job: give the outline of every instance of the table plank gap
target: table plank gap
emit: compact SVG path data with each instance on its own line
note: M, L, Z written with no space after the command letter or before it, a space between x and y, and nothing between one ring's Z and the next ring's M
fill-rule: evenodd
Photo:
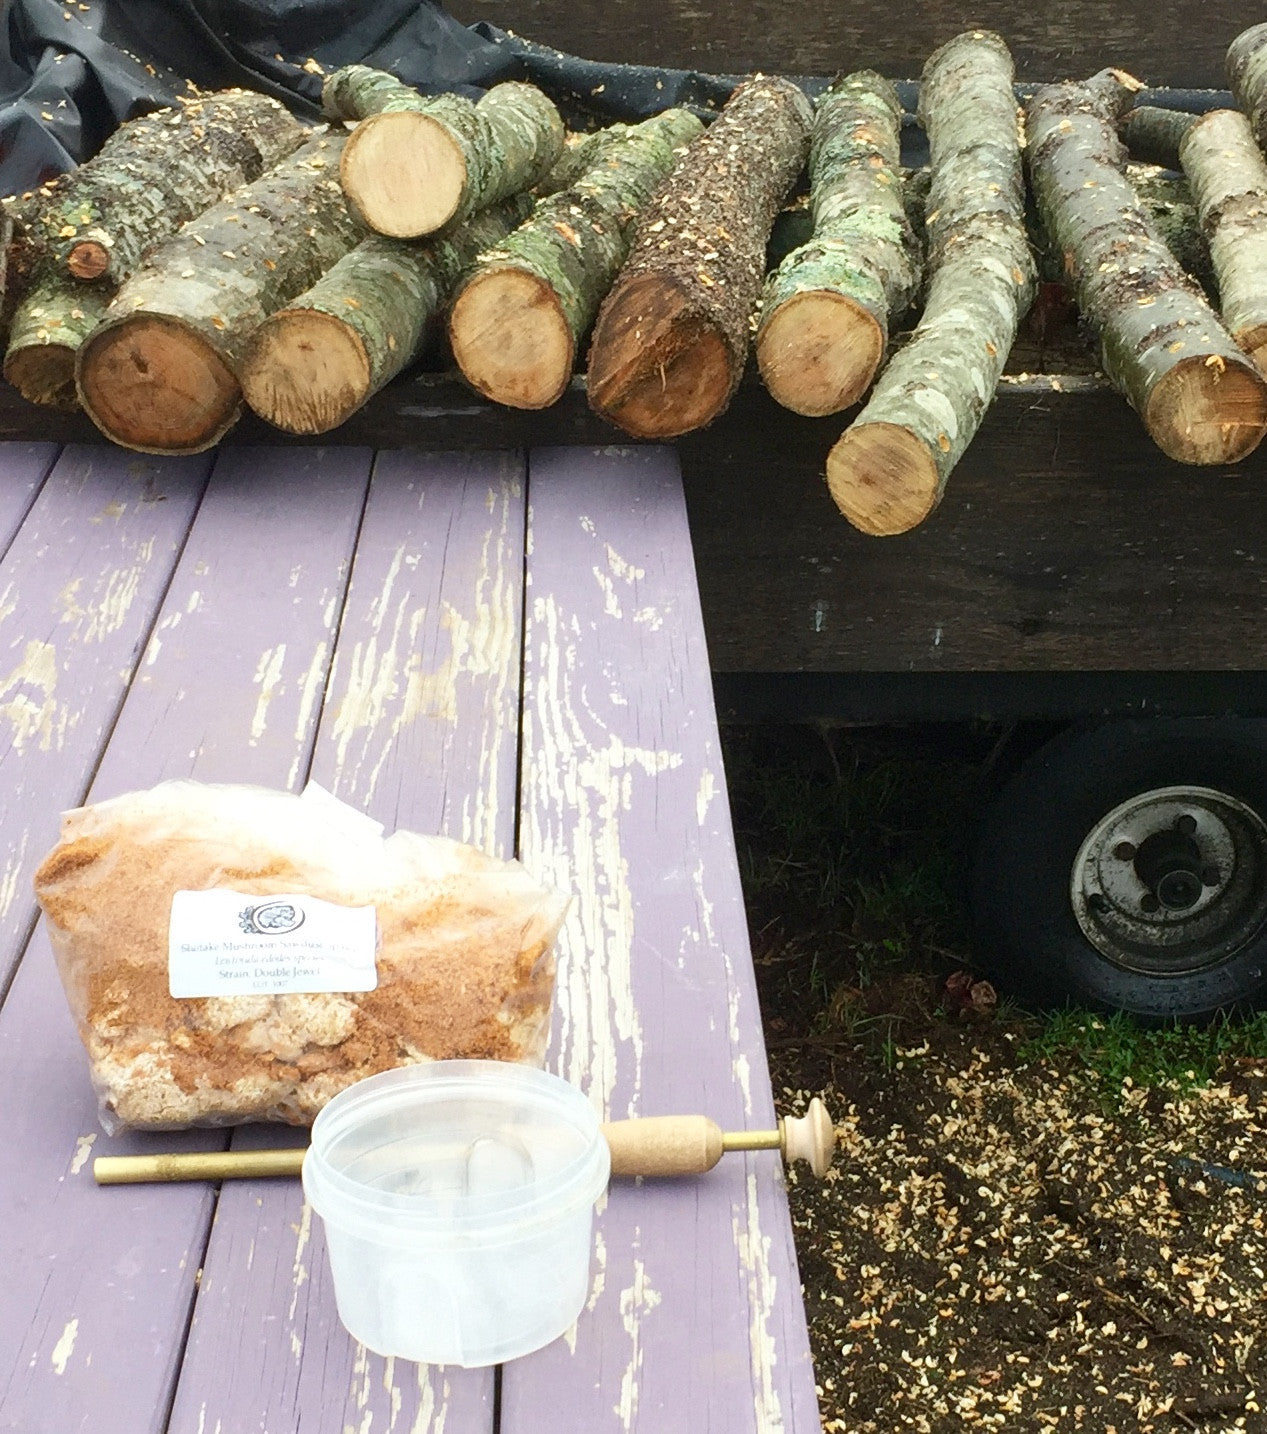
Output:
M59 444L7 442L0 445L0 561L4 556L36 499L61 450Z

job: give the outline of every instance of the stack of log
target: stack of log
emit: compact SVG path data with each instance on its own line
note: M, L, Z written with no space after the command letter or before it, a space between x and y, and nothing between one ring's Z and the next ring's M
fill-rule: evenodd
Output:
M712 422L732 400L751 354L772 397L795 412L819 418L861 406L826 458L827 487L844 516L866 534L903 533L928 517L983 418L1040 279L1063 286L1100 342L1100 363L1162 451L1177 462L1224 466L1247 456L1267 430L1267 24L1235 40L1227 58L1237 108L1193 116L1136 104L1142 84L1120 69L1039 89L1019 110L1010 53L999 35L966 31L931 55L921 79L918 119L929 137L929 167L910 175L900 168L901 106L893 84L869 70L841 77L812 102L796 84L758 74L741 83L708 128L682 109L583 135L568 135L552 102L530 84L500 83L477 102L452 94L424 96L384 72L350 65L324 81L325 127L306 129L273 99L236 90L202 97L123 125L93 160L36 191L3 201L4 375L31 402L83 409L112 441L149 453L196 453L220 440L246 406L287 433L326 433L442 338L467 383L500 405L543 409L563 396L584 353L590 406L637 438L670 439ZM801 232L767 274L772 229L780 218ZM1144 184L1131 156L1175 172ZM792 212L785 207L806 169L809 191Z

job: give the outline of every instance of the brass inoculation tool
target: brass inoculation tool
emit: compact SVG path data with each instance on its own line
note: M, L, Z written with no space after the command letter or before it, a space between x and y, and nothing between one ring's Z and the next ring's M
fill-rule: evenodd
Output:
M815 1096L803 1117L782 1117L776 1130L724 1132L706 1116L662 1116L611 1122L600 1127L611 1151L611 1175L661 1177L700 1174L712 1169L726 1152L778 1149L787 1163L803 1158L816 1176L822 1177L831 1166L835 1145L835 1130L824 1103ZM141 1183L299 1176L306 1149L300 1148L96 1157L92 1165L97 1184Z

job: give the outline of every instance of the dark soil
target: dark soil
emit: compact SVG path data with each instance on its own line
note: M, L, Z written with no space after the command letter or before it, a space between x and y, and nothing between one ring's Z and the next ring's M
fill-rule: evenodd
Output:
M961 894L972 820L992 773L998 733L949 727L903 734L730 729L727 767L779 1110L793 1113L821 1093L838 1124L837 1163L824 1182L790 1171L789 1192L826 1431L1083 1430L1111 1434L1177 1430L1267 1431L1267 1022L1230 1035L1199 1070L1182 1066L1204 1038L1151 1036L1093 1016L1045 1023L1007 1004L974 970Z

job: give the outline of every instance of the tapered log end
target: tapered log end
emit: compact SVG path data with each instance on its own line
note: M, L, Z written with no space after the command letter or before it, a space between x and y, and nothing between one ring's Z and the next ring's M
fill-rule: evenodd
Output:
M497 403L523 409L541 409L555 402L564 394L571 376L575 350L572 332L553 288L543 280L523 270L509 267L484 271L464 288L453 307L448 328L454 358L469 384Z
M857 425L847 430L827 456L827 480L832 499L851 525L872 536L894 536L916 527L935 509L940 496L940 482L937 466L924 443L908 429L894 424L880 422Z
M79 406L75 385L76 348L53 344L40 344L10 350L3 367L4 378L29 402L66 411L75 411Z
M763 327L757 339L757 361L767 389L780 405L805 416L818 417L838 412L857 402L870 386L882 358L885 336L880 324L862 306L843 295L827 290L815 290L797 294L779 306Z
M236 378L212 347L198 333L167 317L145 313L96 331L81 351L78 378L80 402L103 434L122 446L139 451L162 454L198 453L212 446L234 424L240 410L241 391Z
M336 428L368 399L371 389L371 368L364 344L354 330L334 317L315 310L295 309L275 313L257 330L241 368L241 387L248 406L258 415L281 430L296 434L318 434Z
M340 163L340 182L351 207L369 227L382 234L399 238L416 238L435 232L453 217L463 197L467 179L466 161L456 141L443 125L424 113L405 111L375 115L359 123L344 147Z
M1173 366L1151 389L1143 419L1149 434L1167 456L1179 462L1198 465L1231 464L1245 458L1257 448L1267 430L1267 384L1252 364L1213 355L1192 357Z
M688 299L660 275L644 275L615 291L600 315L591 349L587 381L589 404L599 414L633 436L652 440L676 437L708 424L726 408L738 378L727 343L719 331L694 313Z

